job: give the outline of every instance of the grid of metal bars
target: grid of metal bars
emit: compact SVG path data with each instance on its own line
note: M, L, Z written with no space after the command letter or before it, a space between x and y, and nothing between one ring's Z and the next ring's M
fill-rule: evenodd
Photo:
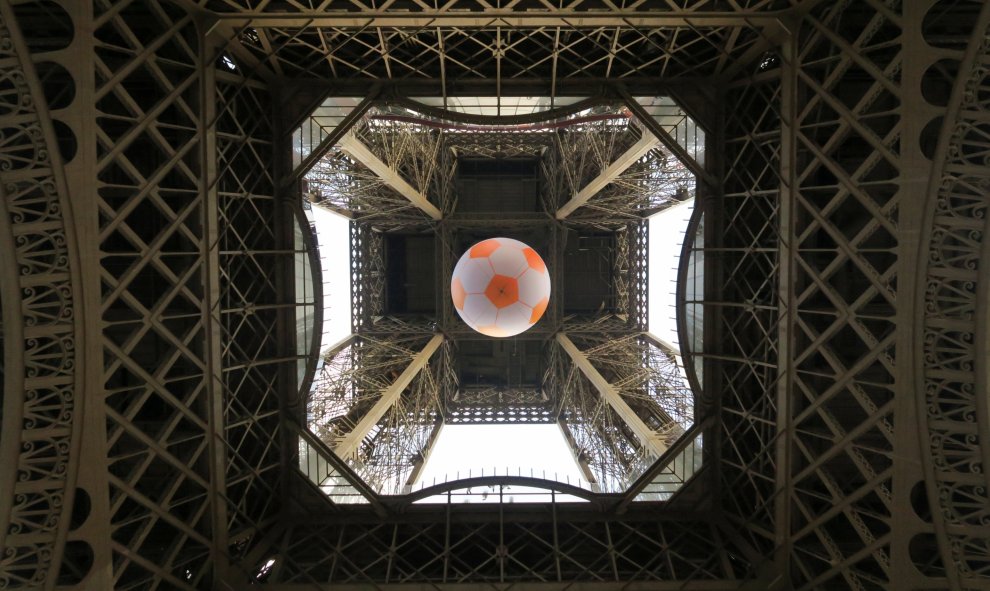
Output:
M23 523L55 551L68 584L191 589L252 580L274 552L285 566L261 572L262 579L315 582L608 580L723 581L729 588L764 571L804 588L978 588L986 583L985 384L972 377L987 331L977 323L983 214L983 127L986 12L980 2L701 2L644 15L606 3L594 18L614 20L558 32L577 6L547 6L547 14L481 16L489 6L466 0L402 17L443 20L438 30L414 34L387 9L363 16L367 31L325 24L327 3L206 1L201 5L225 13L219 31L235 33L209 46L182 5L162 1L77 3L65 11L35 0L11 3L28 42L5 55L7 72L35 67L45 101L59 105L39 56L74 34L52 58L70 74L79 100L63 108L68 127L48 134L67 154L68 194L90 214L75 220L81 237L64 248L82 253L83 339L103 361L94 376L73 378L88 409L80 456L102 458L105 468L78 477L93 506L54 511ZM465 73L511 87L509 80L552 79L551 89L575 77L693 75L724 74L721 195L706 212L705 260L719 259L706 275L705 383L723 393L716 448L720 520L682 526L657 514L585 519L552 506L537 520L501 507L477 521L361 518L324 527L280 524L283 445L278 419L279 393L297 366L283 326L289 308L275 261L286 244L279 221L290 217L276 199L268 75L388 78L411 72L447 85ZM60 575L41 554L6 545L0 577L52 586ZM793 7L799 26L791 37L775 38L769 10ZM934 141L924 119L947 115L952 128ZM914 247L930 254L924 269L913 269ZM914 340L910 319L923 318L925 339ZM926 215L932 223L924 244L914 235ZM933 199L919 199L932 167L941 171L929 183ZM638 49L662 45L656 62ZM925 97L905 84L924 78ZM15 330L4 313L5 347ZM342 41L330 60L324 41ZM15 235L30 221L10 218ZM352 71L357 58L368 58L368 69Z

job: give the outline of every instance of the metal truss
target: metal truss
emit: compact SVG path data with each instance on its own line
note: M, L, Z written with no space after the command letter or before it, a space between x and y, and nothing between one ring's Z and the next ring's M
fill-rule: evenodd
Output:
M574 336L574 342L589 361L629 404L636 407L637 413L654 432L663 436L670 443L694 422L694 396L684 380L682 373L672 352L661 347L656 340L645 335L633 334L618 338L611 336L600 337L589 333Z
M433 205L423 193L404 180L401 174L379 158L371 149L353 134L346 134L339 142L342 151L355 161L360 162L368 168L390 188L409 201L432 219L439 219L441 215L440 211Z
M531 157L538 157L553 141L553 136L551 132L501 132L485 131L459 132L448 132L446 143L458 156L486 158L502 158L507 159Z
M703 23L709 19L721 21L731 16L739 24L746 18L776 18L773 12L790 6L784 2L768 0L753 0L728 4L714 0L705 0L686 7L684 2L665 0L656 6L635 8L623 8L604 2L596 2L589 5L572 0L561 4L542 1L537 4L540 9L528 14L506 8L493 10L491 6L477 0L461 0L439 8L432 8L427 5L415 5L411 8L392 7L370 10L353 0L338 3L291 0L280 3L269 2L251 3L240 0L201 0L196 3L223 18L246 18L254 16L290 17L303 16L316 18L336 15L335 9L344 14L358 13L369 18L400 15L421 19L473 19L478 12L496 19L508 15L520 22L538 21L550 18L558 19L599 14L604 18L616 20L631 17L639 17L658 26L674 27L688 25L692 17ZM475 20L453 23L461 26L469 26ZM408 27L420 26L415 20L409 18ZM373 21L369 26L376 26Z
M354 130L354 135L365 143L393 170L423 194L429 195L443 202L449 199L450 185L456 170L447 150L442 131L428 126L389 118L385 115L371 115L364 119Z
M604 120L572 132L556 135L554 144L541 161L543 173L549 181L543 196L548 211L556 211L556 218L577 224L597 226L610 230L621 228L625 222L636 222L663 209L693 196L696 181L694 175L666 149L658 146L659 142L636 118L624 120Z
M560 186L550 190L550 194L556 196L556 202L547 204L548 211L556 212L558 219L564 219L572 209L566 205L588 188L593 195L609 184L611 177L616 177L635 162L629 162L632 156L641 156L642 144L636 144L643 134L632 118L616 119L605 119L588 123L555 137L554 148L555 154L547 157L548 161L546 166L548 183L556 183ZM610 171L608 167L616 167L616 172ZM582 205L588 199L581 199Z
M985 152L990 106L986 99L990 61L990 7L982 6L967 40L955 23L957 18L973 18L976 6L962 5L944 13L929 15L925 22L930 31L957 31L934 41L949 57L925 71L925 78L935 87L947 84L944 67L957 72L934 158L937 168L929 183L926 226L928 242L921 245L928 267L918 283L923 289L923 349L914 361L924 372L916 394L919 414L929 435L921 452L930 478L926 481L939 555L915 556L915 566L926 576L945 576L954 588L980 588L990 577L990 555L988 521L990 483L986 472L990 427L987 381L980 374L986 360L988 327L985 311L988 277L985 265L987 249L985 213L988 205L987 187L990 174L986 160L976 155ZM917 533L915 543L934 546L930 530Z
M648 280L649 256L649 222L642 220L637 223L627 226L629 257L622 260L628 260L628 273L626 281L628 292L628 302L623 309L627 311L630 323L642 331L648 327L649 307Z
M357 512L348 521L291 520L271 551L278 565L264 583L277 590L282 585L314 584L321 588L348 589L367 584L395 584L421 582L437 586L469 583L482 584L541 582L595 581L598 586L640 579L659 589L677 588L689 581L706 581L711 589L734 589L741 582L735 579L745 571L744 560L725 542L717 527L702 521L656 521L656 514L638 514L632 511L622 517L603 518L587 507L556 501L541 505L531 515L515 514L510 504L480 505L447 504L437 508L411 507L401 519L380 520Z
M446 404L445 419L446 424L488 424L511 423L515 424L538 423L554 423L553 408L546 393L537 389L500 389L492 387L474 387L456 391Z
M107 535L113 555L113 575L118 585L168 585L189 590L224 575L229 511L222 494L227 480L220 444L232 434L224 432L215 266L206 261L216 256L216 220L217 194L206 190L215 175L215 167L204 170L200 130L214 123L199 100L210 84L204 79L199 42L192 16L158 2L150 2L141 13L126 12L107 15L95 35L90 77L96 77L95 100L99 101L101 117L96 119L95 142L82 148L100 153L92 172L98 188L101 311L106 327L103 332L107 481L110 503ZM155 39L146 37L143 28L153 22L159 32ZM164 52L146 51L146 43L169 45ZM118 49L134 56L124 63L116 58ZM182 518L168 507L183 507Z
M580 209L575 212L574 218L592 222L605 216L611 219L622 217L637 220L660 211L672 205L693 197L696 182L694 174L687 170L678 159L661 149L652 149L639 161L617 176L606 190L600 191Z
M306 197L317 205L326 207L353 219L358 219L371 225L393 228L405 226L418 226L424 224L427 218L420 209L377 174L341 151L335 151L319 159L304 177Z
M667 450L667 445L658 434L632 407L616 386L610 383L595 366L591 364L586 354L577 348L565 333L559 333L555 339L568 355L573 363L594 387L598 394L619 417L628 429L634 434L636 442L645 453L660 457Z
M774 554L775 443L777 411L775 388L778 339L778 254L779 242L780 140L781 128L779 72L769 70L754 78L749 76L726 89L722 196L696 204L696 215L705 215L704 251L706 264L711 256L721 262L705 267L704 302L704 349L692 352L703 359L706 391L717 392L720 406L720 431L713 442L718 448L718 473L723 513L744 542L767 561Z
M476 79L497 80L499 96L516 78L547 79L552 96L560 82L576 79L591 80L714 76L731 70L737 62L749 62L764 52L779 28L779 14L767 10L791 8L782 0L763 0L746 7L710 2L684 7L672 2L663 10L618 8L606 2L591 5L568 2L564 7L546 1L538 10L498 9L474 0L455 2L435 10L421 5L397 13L390 8L375 10L355 2L349 8L336 4L314 5L295 3L254 7L219 0L200 4L219 13L221 30L239 40L235 58L247 66L260 68L266 78L293 78L394 80L412 78L437 80L436 94L446 95L448 89Z
M784 322L778 354L785 361L779 376L778 430L786 434L785 448L778 450L778 486L786 482L786 499L779 500L780 526L788 528L792 579L797 588L814 588L829 584L842 584L854 588L882 585L893 577L890 561L891 530L884 522L893 516L892 467L896 329L898 210L907 193L887 184L900 177L902 165L897 145L902 139L900 117L885 117L902 99L902 91L892 78L902 68L903 48L875 52L901 33L903 23L874 6L859 15L865 25L850 37L838 8L828 7L805 15L794 55L784 49L783 110L790 122L782 139L781 165L793 176L785 177L780 216L787 233L781 237L780 295ZM852 94L838 79L852 69L866 73ZM822 310L823 299L833 303L829 310Z
M287 453L296 442L282 431L281 411L285 392L297 393L299 368L311 343L296 343L297 295L292 288L296 252L292 237L296 224L296 209L279 199L271 153L276 147L276 132L268 115L274 107L270 90L257 84L247 73L217 71L213 90L218 110L213 115L216 127L216 179L217 241L216 253L218 300L216 305L221 332L214 337L222 348L223 449L216 452L225 472L222 491L227 500L227 526L215 534L218 540L224 540L235 564L265 547L264 534L282 510L281 495L287 485L282 471ZM251 573L216 577L237 582ZM208 55L215 56L218 48L211 48Z
M584 205L605 187L610 184L614 184L619 176L659 144L659 140L649 134L643 134L637 142L604 166L596 177L580 188L573 197L556 212L557 219L564 219L574 210Z
M92 564L93 551L86 542L70 538L72 503L84 493L76 493L80 436L78 395L84 391L82 369L90 360L79 337L80 263L76 246L77 234L63 168L66 144L60 144L48 112L47 88L31 59L41 59L51 48L40 48L23 37L11 4L0 5L0 78L4 80L0 103L0 185L0 271L4 279L1 294L0 340L3 344L3 401L0 407L0 556L0 587L17 588L39 586L58 577L67 583L78 582ZM30 14L30 6L19 15Z
M385 304L384 238L381 233L368 224L352 224L350 225L351 267L351 290L352 306L351 313L352 331L356 332L371 325L373 318L383 316Z
M435 363L429 363L430 356L439 345L440 336L418 335L374 338L362 334L353 338L344 346L331 349L313 384L307 407L307 425L318 437L348 461L354 470L379 493L396 494L402 492L411 471L428 455L433 428L442 418L443 403L441 385L447 372L448 355L440 355ZM420 351L436 341L434 347Z
M983 2L796 1L616 3L535 3L527 12L470 0L369 8L357 2L242 2L230 0L64 3L18 0L0 4L2 214L4 401L0 439L1 586L102 588L241 588L253 583L339 589L368 584L597 584L619 588L641 581L656 588L977 589L988 579L986 347L986 90L988 10ZM300 462L300 443L319 448L280 411L299 386L292 269L294 215L283 197L297 176L276 157L286 133L273 124L274 85L287 78L328 79L345 96L365 97L383 81L405 79L441 97L487 89L502 97L539 87L553 97L620 79L636 90L657 79L702 78L719 87L721 107L704 166L719 182L705 183L698 209L705 215L704 347L691 355L701 360L715 428L705 433L706 515L681 515L630 500L631 490L663 495L662 477L687 473L681 464L654 465L636 435L553 340L548 342L544 388L578 455L603 491L626 490L622 513L553 502L529 508L443 505L346 509L323 498L307 469L334 474L366 500L378 498L349 479L358 473L385 491L404 490L428 455L438 418L457 408L456 341L446 340L364 440L353 466ZM335 208L375 216L352 224L354 333L372 362L355 402L333 398L334 371L360 373L350 348L336 352L325 365L329 426L353 421L435 331L430 319L385 317L382 230L434 230L424 215L359 163L337 154L319 190ZM675 359L640 333L647 293L632 285L623 308L583 319L551 311L600 374L662 431L674 432L689 408L681 396L663 403L652 392L675 391ZM625 226L628 265L615 267L636 285L646 237L634 218L672 201L685 183L676 166L655 175L665 153L655 148L568 216L569 224L595 224L594 208L616 210L612 231ZM456 203L442 185L444 145L482 155L520 153L528 147L495 134L419 133L366 141L379 159L448 214ZM627 132L624 147L600 137L585 153L589 166L567 170L559 143L541 143L546 177L562 179L543 196L552 213L617 160L640 136ZM697 443L698 426L667 452L685 452ZM668 191L660 204L642 186Z
M561 394L555 401L557 415L564 423L568 442L574 455L583 460L581 464L594 477L589 479L604 491L622 490L631 482L630 474L649 463L648 455L636 439L636 435L626 428L625 424L579 369L571 363L567 354L556 345L548 347L547 374L544 379L544 390Z
M15 16L32 26L32 45L7 44L6 68L36 52L44 79L18 103L39 116L46 102L55 110L35 128L48 133L5 134L4 154L17 154L4 185L10 200L25 199L14 220L24 227L14 233L34 262L19 275L29 280L51 255L64 271L25 293L52 310L54 295L67 312L72 302L86 302L85 313L31 321L46 334L29 335L47 359L26 375L43 381L25 393L48 409L27 418L23 425L52 431L26 447L37 467L24 482L34 482L34 491L20 497L34 515L4 540L3 582L13 584L31 568L30 586L78 585L85 588L138 587L202 588L221 581L235 586L250 578L231 564L251 551L279 507L280 442L279 401L299 360L280 327L296 307L272 269L292 269L293 251L282 247L287 217L274 198L269 92L245 76L215 70L191 16L171 3L154 1L94 14L86 3L17 2ZM36 168L64 157L65 182L55 170L40 194L30 193L29 150L12 151L16 138L51 141L48 154L34 162ZM16 533L42 516L46 501L54 511L33 543L57 543L33 558L16 558ZM72 359L55 353L72 338L59 329L77 321L84 338L71 357L81 360L86 350L101 354L102 361L87 363L72 397ZM71 231L58 225L70 211L55 201L60 192L87 213ZM28 243L39 205L51 216L44 229L57 240ZM86 418L75 427L71 405L58 411L57 400L86 405ZM58 491L42 487L43 465L60 472ZM86 262L73 288L67 287L70 260ZM82 456L70 465L44 454L66 455L73 448ZM20 74L17 88L28 88L33 75ZM35 344L24 348L25 360L33 360ZM58 513L72 510L72 521L60 519ZM43 421L57 411L57 421Z
M947 548L972 548L970 564L983 564L978 546L943 543L942 558L933 556L939 521L932 523L926 498L916 496L922 476L912 458L915 440L939 442L939 436L913 424L912 383L896 359L923 342L929 347L932 375L941 375L937 355L958 357L931 338L911 334L912 263L899 262L899 255L910 258L921 210L908 170L926 168L922 113L938 113L901 84L920 80L925 61L912 61L921 47L914 42L890 43L896 38L918 39L929 33L935 45L946 42L934 32L945 26L956 32L968 6L960 2L955 9L926 12L914 4L896 13L874 5L858 5L858 26L849 29L846 5L831 5L803 14L799 35L726 94L735 100L727 108L725 193L719 207L706 210L706 220L715 215L719 231L705 236L705 250L722 261L720 274L706 283L706 319L718 318L714 329L704 337L709 353L705 374L706 386L714 379L723 393L721 463L723 505L756 550L786 572L796 589L936 587L965 576L959 553L950 567ZM847 82L851 71L859 76L854 90ZM968 540L983 534L958 531ZM929 397L928 413L938 409Z
M621 336L590 332L586 333L569 333L565 343L549 346L547 374L543 389L551 394L560 419L577 456L594 476L594 482L605 492L622 492L693 423L694 397L670 353L659 349L653 341L639 334Z

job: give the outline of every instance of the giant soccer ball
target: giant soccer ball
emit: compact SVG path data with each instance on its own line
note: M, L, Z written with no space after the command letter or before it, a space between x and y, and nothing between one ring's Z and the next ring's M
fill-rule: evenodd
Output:
M550 276L544 261L534 249L517 240L501 237L482 241L469 248L462 256L454 268L451 283L451 297L459 316L474 330L491 337L509 337L527 330L541 318L547 307L551 290Z

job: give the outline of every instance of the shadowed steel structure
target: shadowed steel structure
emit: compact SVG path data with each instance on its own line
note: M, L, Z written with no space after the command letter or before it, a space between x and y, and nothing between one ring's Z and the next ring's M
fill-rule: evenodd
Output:
M990 587L988 348L987 204L990 184L990 6L979 0L761 0L360 2L356 0L0 0L0 302L4 354L0 466L0 587L40 589L359 589L387 587L564 589L984 589ZM496 417L561 425L591 486L574 488L510 473L471 482L494 490L530 481L551 498L537 504L455 504L456 484L436 488L449 502L413 504L407 495L443 422L479 422ZM533 236L546 251L558 297L521 347L520 372L497 384L481 361L511 354L469 338L447 302L450 269L465 241L486 224ZM681 351L646 333L646 216L687 197L696 202L679 283ZM351 217L352 336L319 352L319 278L299 279L315 264L316 245L303 212L304 198ZM393 385L399 393L348 459L331 452ZM599 393L601 386L622 400L667 446L650 452ZM531 206L491 216L483 196L508 175ZM594 252L605 252L599 287L576 269ZM685 367L695 400L657 395L669 391ZM566 339L601 379L591 381L558 344ZM368 151L351 157L336 147L349 131ZM648 133L659 142L643 155L629 150ZM527 96L547 99L538 110L515 112ZM422 262L436 280L419 285L411 279ZM555 213L578 194L584 202L558 221ZM494 113L463 108L474 96ZM328 420L306 424L314 404Z

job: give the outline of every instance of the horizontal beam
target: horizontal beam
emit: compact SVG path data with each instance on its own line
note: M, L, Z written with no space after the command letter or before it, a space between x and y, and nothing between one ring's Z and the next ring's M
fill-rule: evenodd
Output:
M556 219L562 220L575 210L583 205L601 190L613 181L633 164L639 160L651 150L660 144L660 140L648 132L644 132L637 142L613 161L597 176L593 179L556 212Z
M433 219L440 220L442 215L439 209L429 202L425 195L413 187L385 162L380 159L362 142L351 132L342 136L338 143L341 149L348 155L365 166L373 172L387 184Z
M356 453L362 441L385 414L396 402L405 389L428 362L430 358L443 342L443 336L438 334L433 336L423 349L418 353L400 375L384 392L372 408L363 416L354 429L335 445L334 451L340 458L349 458Z
M612 104L618 96L614 89L616 79L597 77L556 79L548 77L533 77L502 79L477 77L444 79L428 76L428 72L423 72L423 76L412 79L358 78L283 79L278 82L288 91L339 97L367 96L379 88L378 99L403 104L413 102L403 97L465 97L488 96L514 97L553 96L559 98L572 97L588 97L593 90L592 96ZM703 76L685 76L674 79L649 76L630 76L621 78L621 85L634 96L655 96L672 95L690 97L697 96L700 85L711 84L711 78ZM462 113L457 115L468 122L482 123L491 116L474 117Z
M597 581L585 583L571 581L557 582L514 582L510 585L514 591L587 591L591 589L598 591L737 591L741 588L739 580L670 580L664 581L657 580L653 581ZM334 583L266 583L261 586L266 591L367 591L370 585L363 583ZM431 582L427 583L401 583L402 591L490 591L499 587L491 583L452 583ZM400 589L399 585L375 585L375 589Z
M779 22L787 13L779 11L654 11L648 12L624 9L617 9L606 12L595 12L568 9L523 11L510 9L487 9L483 11L470 11L442 8L403 12L368 9L357 12L326 13L317 11L275 12L246 11L215 14L221 22L231 21L237 24L259 28L283 27L288 28L409 28L440 27L475 28L510 27L536 28L543 27L585 28L614 27L626 29L641 28L753 27L766 22Z
M590 362L585 354L563 333L557 333L557 341L568 354L580 370L595 387L606 401L630 428L643 446L659 457L667 450L667 446L663 441L635 412L621 396L618 390L607 381Z

